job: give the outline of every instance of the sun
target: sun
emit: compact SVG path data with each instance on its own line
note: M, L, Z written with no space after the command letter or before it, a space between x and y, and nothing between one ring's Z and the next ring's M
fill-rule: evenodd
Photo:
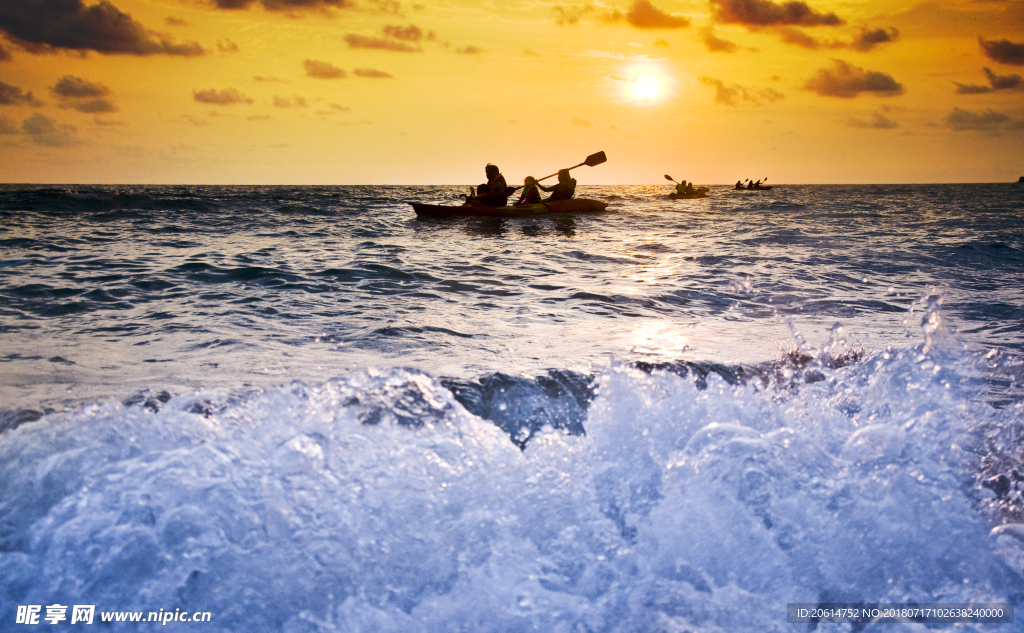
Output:
M635 78L631 83L630 91L634 99L641 100L652 100L657 98L661 90L661 86L658 80L651 76L643 75Z
M621 73L617 78L621 81L620 85L621 95L629 102L635 105L646 106L654 105L672 96L674 80L671 75L662 64L652 61L647 61L622 68Z

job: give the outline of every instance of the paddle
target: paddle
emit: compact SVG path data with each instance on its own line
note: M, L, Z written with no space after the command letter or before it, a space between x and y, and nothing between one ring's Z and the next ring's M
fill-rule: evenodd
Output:
M585 165L591 167L607 162L607 159L604 151L600 151L587 157L584 162L566 169L568 171L577 167ZM558 172L555 172L554 174L538 179L538 182L557 176ZM510 193L522 188L522 185L514 187L509 187Z
M584 162L566 169L568 171L577 167L585 165L591 167L601 164L607 161L606 154L602 151L600 151L587 157ZM537 180L539 182L558 175L558 172L555 173Z

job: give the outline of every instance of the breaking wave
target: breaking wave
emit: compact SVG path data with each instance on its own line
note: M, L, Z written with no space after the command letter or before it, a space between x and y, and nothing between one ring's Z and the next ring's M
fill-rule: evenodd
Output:
M998 471L1013 461L1024 419L1021 402L992 406L977 373L1007 361L967 351L929 324L938 312L925 316L926 343L828 363L825 354L743 375L727 368L612 365L595 377L557 371L533 380L496 375L473 382L442 381L410 369L368 370L343 379L247 392L156 393L28 420L0 436L0 576L5 594L0 619L10 622L17 604L96 604L98 609L180 608L213 612L212 630L356 631L782 631L786 602L1012 602L1022 595L1024 546L1014 525L996 527L1016 509L1016 473Z

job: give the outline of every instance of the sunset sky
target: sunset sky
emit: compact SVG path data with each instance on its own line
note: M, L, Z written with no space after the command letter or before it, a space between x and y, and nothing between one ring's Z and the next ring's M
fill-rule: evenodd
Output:
M663 174L707 184L764 178L780 183L1006 182L1024 175L1024 1L1017 0L946 0L938 2L891 0L608 0L570 3L525 0L0 0L0 182L147 184L453 184L481 182L486 162L498 163L510 183L553 172L603 149L607 164L579 170L580 184L664 183Z

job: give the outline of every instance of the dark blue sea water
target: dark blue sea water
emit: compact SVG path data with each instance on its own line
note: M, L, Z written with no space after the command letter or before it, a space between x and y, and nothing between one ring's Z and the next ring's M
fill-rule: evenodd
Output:
M407 202L454 202L465 187L52 187L0 185L0 630L14 627L17 605L86 604L112 609L211 611L210 631L777 631L809 628L785 623L788 602L1017 602L1024 594L1024 389L1024 188L1016 185L880 186L781 186L763 193L714 188L706 200L669 201L667 187L581 187L577 195L608 201L605 213L506 219L417 220ZM967 624L962 630L1021 630L1019 625Z

